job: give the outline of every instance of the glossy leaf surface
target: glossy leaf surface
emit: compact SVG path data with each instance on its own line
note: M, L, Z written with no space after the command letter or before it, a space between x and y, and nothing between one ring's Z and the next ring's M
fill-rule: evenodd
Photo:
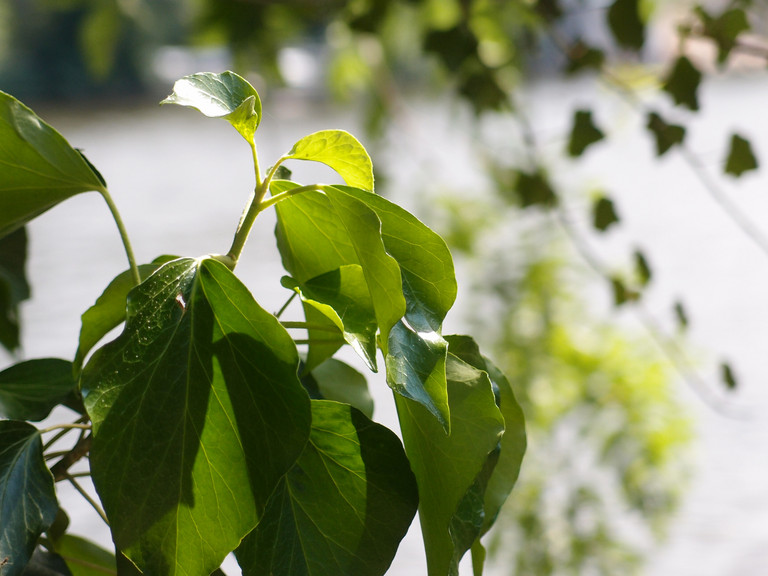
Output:
M236 552L245 576L345 576L377 576L385 573L394 556L398 545L410 525L418 504L416 484L399 440L390 430L369 420L363 414L347 405L326 401L312 401L313 424L309 443L294 467L289 472L272 497L261 522Z
M3 176L0 182L0 238L64 200L79 193L90 191L102 191L106 189L103 180L91 167L79 151L75 150L59 133L41 119L30 109L10 95L0 92L0 164Z
M451 419L451 434L447 435L439 422L423 406L404 397L395 395L403 439L419 488L420 499L419 513L427 558L429 576L443 576L456 573L459 560L471 543L464 533L455 531L461 525L467 523L482 526L482 494L477 485L487 482L487 476L494 463L488 460L499 457L496 452L504 429L504 418L496 405L492 386L488 375L449 353L447 357L448 390ZM474 497L475 506L470 501Z
M47 417L52 409L75 392L76 383L72 375L72 363L62 359L48 358L44 359L34 359L16 364L0 372L0 416L11 419L39 421Z
M12 351L19 347L20 341L19 304L30 297L30 288L26 277L27 239L26 229L22 227L5 236L0 238L0 344L8 350Z
M261 309L244 286L217 260L184 258L167 263L129 294L126 325L122 335L96 352L83 371L82 386L86 407L92 419L94 439L91 454L92 477L110 521L116 546L145 572L171 574L210 574L259 520L270 493L304 448L310 427L309 400L297 377L298 357L294 343L272 315Z
M5 420L0 422L0 519L0 557L5 563L2 569L3 576L16 576L21 574L34 552L39 536L49 527L56 517L58 506L52 476L43 459L41 438L37 429L24 422Z
M223 73L199 73L186 76L175 83L172 94L162 101L161 104L174 104L195 108L208 117L225 119L247 140L251 142L261 120L262 106L258 93L244 78L232 72L228 71Z
M308 135L297 142L284 158L316 161L326 164L334 170L343 178L347 185L373 192L374 184L373 169L371 159L362 144L351 134L342 130L325 130Z

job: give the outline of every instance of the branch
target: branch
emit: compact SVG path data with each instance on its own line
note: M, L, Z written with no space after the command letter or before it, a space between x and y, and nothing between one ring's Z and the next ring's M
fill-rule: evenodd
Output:
M81 438L70 451L65 454L51 469L55 483L69 478L68 469L88 454L90 450L92 442L92 436L90 434Z

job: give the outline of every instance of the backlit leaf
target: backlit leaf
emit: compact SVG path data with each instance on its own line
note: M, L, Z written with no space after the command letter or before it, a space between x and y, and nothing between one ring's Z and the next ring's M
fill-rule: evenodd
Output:
M186 76L175 83L172 94L162 101L161 104L174 104L195 108L208 117L226 119L247 141L252 142L262 117L262 107L259 95L252 85L240 76L230 71L219 74L215 73L198 73Z
M673 146L683 144L686 130L683 126L670 124L663 120L661 116L655 112L651 112L648 116L647 128L653 133L656 143L657 156L661 157Z
M558 205L558 198L545 174L539 170L530 173L517 170L516 177L515 191L521 208L526 208L534 206L551 207Z
M254 531L246 537L236 554L245 576L346 576L379 576L386 572L402 539L410 525L418 505L418 494L413 475L399 439L388 429L371 421L353 407L333 402L312 400L312 429L307 447L271 498L263 519Z
M3 576L17 576L21 574L35 550L39 536L53 523L58 509L53 478L44 461L40 433L36 428L24 422L9 420L0 420L0 519L0 558L4 563L1 569Z
M0 416L11 419L39 421L47 417L53 408L74 394L76 386L72 373L72 363L61 359L47 358L30 360L16 364L0 372Z
M673 97L675 104L688 107L690 109L695 111L699 109L699 104L697 94L699 85L702 77L701 73L686 56L681 56L677 58L674 66L665 80L662 88Z
M725 172L739 178L744 173L758 168L758 162L752 150L750 142L746 139L737 134L733 134L731 140L725 167Z
M609 27L616 42L622 47L637 50L641 49L644 43L645 37L645 25L640 16L640 0L614 0L608 10L607 16Z
M19 304L30 297L30 289L26 276L25 268L27 253L27 238L26 229L22 227L4 237L0 237L0 344L10 352L18 348L20 341Z
M374 189L374 179L372 163L368 154L360 142L348 132L341 130L325 130L308 135L297 142L283 158L316 161L328 165L340 175L348 185L370 191Z
M83 371L82 386L85 404L93 423L92 472L95 485L110 521L115 543L121 551L146 573L181 574L210 574L259 521L270 493L304 448L310 429L309 400L297 377L299 359L293 342L274 316L261 309L231 271L216 260L184 258L167 263L129 294L125 331L115 340L97 351Z
M0 166L3 176L0 180L0 237L7 235L30 220L71 196L84 192L106 190L103 180L91 167L80 152L76 150L55 130L41 119L30 109L10 95L0 92Z
M574 115L573 124L568 147L568 152L570 156L575 157L581 156L588 147L604 138L604 133L599 129L595 125L592 118L592 112L589 110L577 110Z

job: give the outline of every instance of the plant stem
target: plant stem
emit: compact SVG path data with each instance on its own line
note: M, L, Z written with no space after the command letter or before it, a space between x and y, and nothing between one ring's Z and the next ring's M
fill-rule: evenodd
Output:
M99 515L105 523L109 526L109 522L104 511L101 507L79 484L72 475L65 473L65 477L80 494L94 509Z
M285 321L281 322L282 326L287 329L301 329L321 331L328 332L339 332L337 327L332 328L325 326L311 324L307 322L295 321Z
M260 203L261 210L266 209L291 196L309 191L322 191L326 186L314 184L310 185L300 186L280 193Z
M59 430L63 431L65 433L73 429L87 430L91 430L91 425L82 423L72 423L68 424L62 424L56 425L40 430L41 435L42 434Z
M61 481L67 477L69 468L75 463L87 455L90 449L92 441L92 436L88 435L80 439L73 448L58 461L51 469L52 474L55 482Z
M274 316L279 319L282 314L283 314L290 304L295 298L298 295L295 291L288 299L278 312Z
M141 279L133 251L128 234L118 210L111 197L106 187L100 191L104 199L107 204L117 226L126 254L133 279L136 285L141 284Z

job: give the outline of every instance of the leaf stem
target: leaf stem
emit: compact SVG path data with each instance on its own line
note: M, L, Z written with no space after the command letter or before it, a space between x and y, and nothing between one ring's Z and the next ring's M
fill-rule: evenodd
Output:
M80 485L73 476L68 473L65 473L65 477L80 494L94 509L100 516L107 526L109 526L109 521L104 511L101 507Z
M117 226L126 254L134 283L137 285L141 283L141 279L136 261L127 231L119 212L106 187L100 191L110 211Z
M48 449L59 440L67 434L74 428L70 427L65 427L67 428L60 429L60 431L46 442L43 447L43 451ZM77 420L74 424L83 424L87 422L87 417L84 417ZM41 431L41 433L51 431L49 428L45 430Z
M279 319L280 317L285 311L294 299L296 298L297 294L298 293L294 292L292 294L283 305L280 309L275 315L275 317Z
M300 329L313 330L325 332L330 332L335 333L339 331L337 327L332 328L325 326L313 324L307 322L295 321L285 321L281 322L282 326L287 329Z
M260 205L261 210L264 210L291 196L310 191L321 191L326 187L323 185L314 184L310 185L301 186L282 192L263 201Z
M91 424L79 423L70 423L68 424L62 424L54 425L50 427L40 430L40 433L43 434L59 430L63 431L56 435L58 436L61 435L73 429L86 430L91 430Z

